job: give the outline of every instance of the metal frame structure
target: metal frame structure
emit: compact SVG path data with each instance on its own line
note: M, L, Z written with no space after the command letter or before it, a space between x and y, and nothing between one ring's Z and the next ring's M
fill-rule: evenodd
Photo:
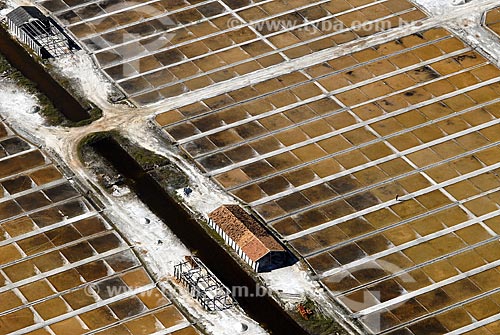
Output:
M45 16L35 7L19 7L7 15L7 21L10 29L21 41L25 43L38 54L42 58L58 57L67 54L72 53L72 49L79 49L76 45L55 21L50 17Z
M187 287L191 295L208 311L220 311L228 309L235 305L236 303L231 294L231 291L203 264L199 258L190 256L185 256L186 261L174 266L174 275L183 285Z
M69 48L67 39L59 29L49 20L45 23L37 19L35 19L20 26L21 29L31 38L37 41L42 47L46 49L48 53L55 57L57 57L71 52L71 49Z

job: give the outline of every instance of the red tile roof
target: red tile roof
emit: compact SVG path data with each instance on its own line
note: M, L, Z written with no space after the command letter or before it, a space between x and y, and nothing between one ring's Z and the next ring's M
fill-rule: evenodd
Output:
M242 250L252 261L256 262L271 251L286 251L260 224L242 208L237 205L223 205L208 215Z

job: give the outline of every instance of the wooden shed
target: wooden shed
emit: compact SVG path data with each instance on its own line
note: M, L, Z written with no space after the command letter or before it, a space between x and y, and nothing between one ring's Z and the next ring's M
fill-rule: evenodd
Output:
M225 241L229 245L237 252L239 256L253 268L257 272L269 271L283 266L286 260L287 252L282 246L261 224L238 205L223 205L209 214L209 221L210 225Z

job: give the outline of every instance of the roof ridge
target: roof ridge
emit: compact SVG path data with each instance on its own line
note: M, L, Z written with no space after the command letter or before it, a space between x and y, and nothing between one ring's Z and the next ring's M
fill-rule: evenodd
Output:
M281 245L254 217L244 210L241 206L233 204L226 204L221 206L209 214L209 218L213 220L245 253L247 256L256 261L272 251L286 251Z

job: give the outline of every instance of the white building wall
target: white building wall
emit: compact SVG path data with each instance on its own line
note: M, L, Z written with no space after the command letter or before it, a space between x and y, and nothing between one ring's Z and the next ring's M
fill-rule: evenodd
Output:
M249 264L252 269L257 272L259 264L258 262L255 262L250 259L243 251L236 242L231 239L212 219L208 219L209 226L213 229L222 237L226 244L230 246L247 264Z
M41 57L41 49L39 45L34 41L21 29L9 19L7 17L7 21L9 29L17 38L25 44L27 44L37 55Z

